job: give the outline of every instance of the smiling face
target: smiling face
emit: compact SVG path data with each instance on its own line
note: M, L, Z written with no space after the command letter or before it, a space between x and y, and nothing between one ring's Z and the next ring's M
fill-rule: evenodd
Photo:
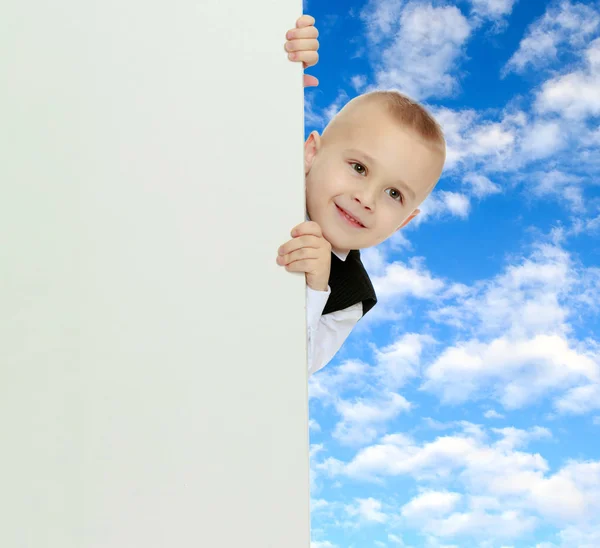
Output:
M317 132L312 132L305 144L305 165L307 210L311 220L317 222L334 250L342 252L374 246L382 242L407 223L418 213L416 209L428 195L439 179L443 166L445 156L443 147L434 143L427 143L413 130L392 119L378 103L367 103L351 109L319 137ZM347 218L344 211L359 221L360 226Z

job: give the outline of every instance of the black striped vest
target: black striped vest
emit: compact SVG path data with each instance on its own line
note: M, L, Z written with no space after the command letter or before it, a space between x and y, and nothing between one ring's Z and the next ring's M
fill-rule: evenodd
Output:
M360 251L351 249L345 261L340 260L332 251L329 284L331 292L322 314L327 314L347 308L362 301L363 316L378 302L373 286L360 258Z

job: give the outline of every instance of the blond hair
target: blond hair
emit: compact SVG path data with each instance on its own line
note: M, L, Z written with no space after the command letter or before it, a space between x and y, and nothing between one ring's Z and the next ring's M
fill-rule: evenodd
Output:
M386 109L393 119L403 126L410 128L427 143L437 145L445 150L445 140L443 132L439 124L423 106L397 91L374 91L360 95L349 101L331 122L326 130L331 126L337 125L338 120L362 105L375 103Z
M445 140L443 132L439 124L427 110L427 109L415 101L404 95L395 91L374 91L362 96L367 100L376 101L386 107L388 111L398 122L411 128L421 137L426 141L445 145Z

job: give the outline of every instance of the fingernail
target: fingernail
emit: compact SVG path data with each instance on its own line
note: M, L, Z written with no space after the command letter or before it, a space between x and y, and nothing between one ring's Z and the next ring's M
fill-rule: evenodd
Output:
M294 32L290 31L286 34L286 38L288 39L292 39L293 35L293 33Z
M285 46L286 50L290 51L289 50L291 49L292 45L290 42L286 42Z
M282 252L282 248L281 246L278 250L278 254L280 255L284 254Z

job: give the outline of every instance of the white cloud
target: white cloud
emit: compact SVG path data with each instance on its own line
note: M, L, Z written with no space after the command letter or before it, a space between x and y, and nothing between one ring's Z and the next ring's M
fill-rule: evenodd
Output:
M375 348L375 365L370 367L358 361L346 361L335 367L331 366L309 379L309 396L311 400L318 400L322 405L331 409L339 419L333 428L332 436L339 444L350 446L363 445L369 443L384 432L389 422L412 409L412 404L403 396L396 392L408 379L418 374L417 366L425 349L434 344L433 339L427 335L407 333L392 344L380 350Z
M566 330L565 323L569 311L561 303L580 282L580 274L575 269L569 254L559 247L544 243L537 243L530 256L521 258L519 262L507 266L504 272L489 280L477 282L457 293L457 305L440 308L430 314L436 321L452 323L474 333L489 336L510 334L513 338L527 336L534 334L562 333Z
M600 509L600 462L581 462L571 461L556 473L544 479L532 478L520 489L510 489L514 491L521 491L525 488L529 488L530 492L528 496L530 504L543 514L561 521L578 521L580 517L584 519Z
M515 141L514 131L506 126L502 123L487 123L476 128L471 134L471 153L480 156L484 156L491 152L502 150L510 149Z
M311 126L318 130L324 129L327 125L351 98L347 94L344 90L339 90L336 99L326 107L319 109L315 104L316 96L307 94L305 98L304 118L307 126Z
M433 346L436 341L428 334L405 333L393 343L375 351L375 359L376 365L373 369L373 376L380 385L395 390L403 386L407 380L417 376L420 372L419 368L423 353L427 348Z
M404 547L405 545L403 539L398 535L393 534L389 534L388 536L388 540L398 546Z
M518 173L528 166L539 169L538 165L559 162L575 170L587 169L588 173L595 173L600 166L600 155L597 125L587 123L583 117L600 111L600 69L592 79L588 77L588 86L562 86L564 76L548 80L532 99L537 106L530 114L515 108L516 102L497 112L484 114L471 109L453 110L443 107L429 108L443 129L447 144L447 158L443 173L448 176L459 175L463 172L494 178L500 176L507 181L507 174L511 175L510 180L516 183L524 177ZM471 194L479 192L481 187L473 186ZM593 183L593 176L588 180Z
M314 431L320 431L321 429L321 428L317 421L313 419L310 419L309 422L309 430Z
M546 439L552 437L552 433L547 428L536 426L527 431L513 427L497 428L492 428L489 430L503 437L494 444L496 448L507 451L512 451L517 448L524 447L532 440Z
M591 43L585 52L586 67L551 79L545 82L536 97L535 106L536 110L541 113L558 113L565 118L575 120L587 117L600 115L600 37Z
M382 503L372 497L365 499L356 499L356 504L352 505L347 505L345 509L348 515L352 517L357 517L367 522L384 523L387 521L388 517L382 510Z
M578 548L597 548L600 544L600 527L596 525L595 527L576 527L572 526L564 529L558 534L561 540L561 548L571 548L576 546Z
M401 395L394 393L383 393L370 400L362 398L358 398L353 401L341 399L335 402L336 412L341 416L341 420L337 423L332 436L340 443L344 445L358 445L372 442L384 429L385 423L396 417L401 413L411 410L411 404Z
M480 511L467 511L455 513L445 518L436 520L430 520L425 527L426 531L442 537L469 536L475 536L481 538L517 538L535 529L538 520L533 516L525 517L521 512L513 511L504 511L496 513L491 513Z
M310 480L310 490L312 495L315 495L318 491L318 485L317 480L319 476L319 472L315 466L316 462L317 455L324 450L323 444L311 444L309 450L309 454L310 468L309 472Z
M473 14L480 17L496 20L505 17L511 13L516 0L471 0L472 10Z
M490 419L503 419L504 417L505 416L492 409L490 409L484 413L484 417Z
M406 235L406 230L398 230L389 238L382 245L386 246L392 250L412 250L412 244Z
M368 380L369 366L361 361L355 360L348 360L335 367L328 367L320 372L316 375L312 375L309 380L309 399L322 400L326 402L334 401L338 396L340 390L345 389L363 388Z
M439 351L439 341L425 332L420 334L408 332L381 349L374 348L374 366L352 360L311 378L309 396L329 402L342 418L335 431L336 437L345 444L367 443L380 433L388 421L411 406L398 395L391 395L412 379L422 378L421 389L436 395L446 404L456 404L483 398L491 399L507 409L517 409L550 397L559 413L582 413L592 411L600 400L600 348L595 348L592 341L579 342L572 335L569 317L598 307L600 288L600 270L576 268L568 253L557 245L538 243L529 257L524 257L491 280L477 282L470 286L450 286L441 280L437 280L424 268L422 259L413 260L410 268L400 262L377 268L381 275L372 277L384 309L394 310L394 297L410 296L449 303L429 312L429 316L438 323L451 325L464 334L462 338ZM346 390L362 390L369 386L370 395L352 404L339 396L342 387ZM407 315L404 307L399 316Z
M498 114L499 121L486 120L483 115L471 110L454 111L446 108L433 108L432 112L441 125L446 137L447 145L447 159L444 169L446 174L451 175L462 171L473 172L483 176L496 173L506 178L506 174L512 174L542 160L556 159L557 154L564 152L570 155L566 164L574 162L577 167L586 164L593 167L594 159L593 151L597 145L592 138L592 130L581 124L576 126L561 118L546 119L547 113L527 114L520 110L515 111L508 107ZM585 141L591 149L588 155L585 148L581 148ZM473 186L472 194L479 192L481 187Z
M518 49L507 63L504 69L504 75L511 71L522 72L529 67L539 68L557 59L559 49L572 48L580 48L587 42L600 26L600 17L597 11L591 7L580 3L574 4L565 0L557 5L550 6L544 15L530 26Z
M562 130L561 125L556 122L550 121L538 120L528 126L522 135L521 150L524 156L530 161L546 158L552 155L566 146L566 140Z
M426 521L431 518L445 515L451 512L459 502L461 498L461 494L447 491L439 491L427 490L412 499L401 508L401 515L409 520L421 522Z
M337 402L336 406L339 413L345 421L356 423L371 423L384 421L394 417L401 411L408 411L411 405L404 397L394 393L387 394L387 401L370 402L363 399L359 399L353 402L342 400Z
M378 297L383 300L393 298L411 296L424 299L428 299L440 291L444 286L444 281L433 277L431 273L424 268L422 258L412 257L407 265L401 262L395 262L388 264L383 274L373 277L372 281Z
M494 183L488 178L486 176L474 173L467 173L463 178L463 182L471 187L471 193L478 198L483 198L494 194L501 193L501 189L498 185Z
M492 122L483 120L480 114L473 110L468 109L460 111L454 111L445 107L430 109L440 124L445 134L447 145L447 156L444 171L453 171L465 165L469 166L478 163L485 163L486 171L495 169L502 170L513 163L518 144L517 140L523 128L527 126L528 120L525 114L521 112L514 114L506 113L500 122Z
M447 147L446 160L444 170L447 171L456 168L463 158L469 154L463 151L467 143L469 130L477 123L478 115L476 111L470 109L459 111L455 111L444 107L432 109L432 113L442 128L444 133Z
M588 526L584 527L576 526L569 526L562 530L558 533L556 543L550 542L543 542L535 546L535 548L597 548L600 544L600 527L596 526Z
M391 263L387 263L383 269L379 266L371 277L372 282L378 297L378 305L358 324L357 329L366 329L378 322L387 321L406 320L411 311L405 307L400 312L399 305L410 298L426 300L431 300L445 288L445 281L433 276L424 266L424 261L422 257L412 257L407 264L400 261L395 261Z
M318 511L327 508L330 504L327 500L323 499L315 499L311 498L310 503L311 511Z
M322 114L317 111L317 107L315 105L315 96L306 94L305 98L304 107L304 119L307 126L311 126L315 127L320 128L324 127L327 123Z
M467 19L456 6L434 6L428 3L392 1L388 0L371 0L365 7L361 15L367 26L367 36L377 53L377 57L373 59L376 75L376 85L368 89L398 89L412 97L421 99L432 96L444 96L453 94L458 88L458 82L451 72L462 55L464 46L471 33L471 28Z
M562 204L567 203L573 212L582 212L586 210L582 186L584 182L581 177L555 170L549 171L540 171L529 174L528 177L533 184L531 189L533 194L537 197L541 198L552 197Z
M371 0L365 7L361 15L366 25L367 36L371 42L378 43L384 37L390 35L397 25L398 20L406 2L405 0Z
M530 339L522 340L500 337L488 343L482 343L475 340L448 348L425 370L423 388L436 394L446 403L460 403L485 395L495 398L506 408L513 409L529 405L542 396L558 390L564 390L577 383L598 382L600 369L596 360L578 351L563 336L539 334ZM559 409L565 409L566 403L558 403ZM569 409L575 411L575 406L571 405ZM578 394L573 398L582 396Z
M370 276L385 274L385 269L387 264L386 259L385 247L382 245L365 249L360 252L362 262Z
M436 217L442 217L447 214L464 219L468 217L470 210L470 199L464 194L441 190L432 192L429 196L419 207L421 213L413 222L418 226L422 220L424 220L431 216Z
M419 442L404 434L391 434L383 437L379 443L362 449L347 463L334 459L329 459L318 465L320 469L335 476L343 475L358 479L375 479L393 476L411 476L421 483L420 493L401 508L404 526L416 528L422 533L444 538L479 535L483 538L516 538L542 524L573 527L584 530L591 524L600 510L600 461L570 461L552 473L548 462L538 454L523 450L529 443L550 438L552 434L546 428L535 427L525 430L511 428L484 430L480 426L463 424L463 430L428 441ZM456 489L452 491L426 486L439 485L451 480Z
M351 78L351 83L355 90L359 92L366 86L367 82L367 78L363 75L356 75Z
M594 147L600 144L600 126L594 130L591 131L584 136L585 141L582 143L586 146Z
M590 411L600 409L600 380L596 377L593 382L572 388L567 391L565 395L558 399L556 406L560 412L577 414L586 413ZM598 360L596 365L600 364L600 360Z
M529 405L540 398L550 396L559 412L583 413L594 409L600 398L600 353L591 340L581 343L570 335L569 317L584 310L579 308L578 303L596 302L598 298L595 271L576 270L568 254L557 246L542 244L537 247L531 256L512 266L492 280L476 284L458 297L456 306L447 305L429 314L437 321L452 324L472 336L449 346L425 365L423 389L436 394L446 403L461 403L483 397L498 401L505 408L514 409Z

